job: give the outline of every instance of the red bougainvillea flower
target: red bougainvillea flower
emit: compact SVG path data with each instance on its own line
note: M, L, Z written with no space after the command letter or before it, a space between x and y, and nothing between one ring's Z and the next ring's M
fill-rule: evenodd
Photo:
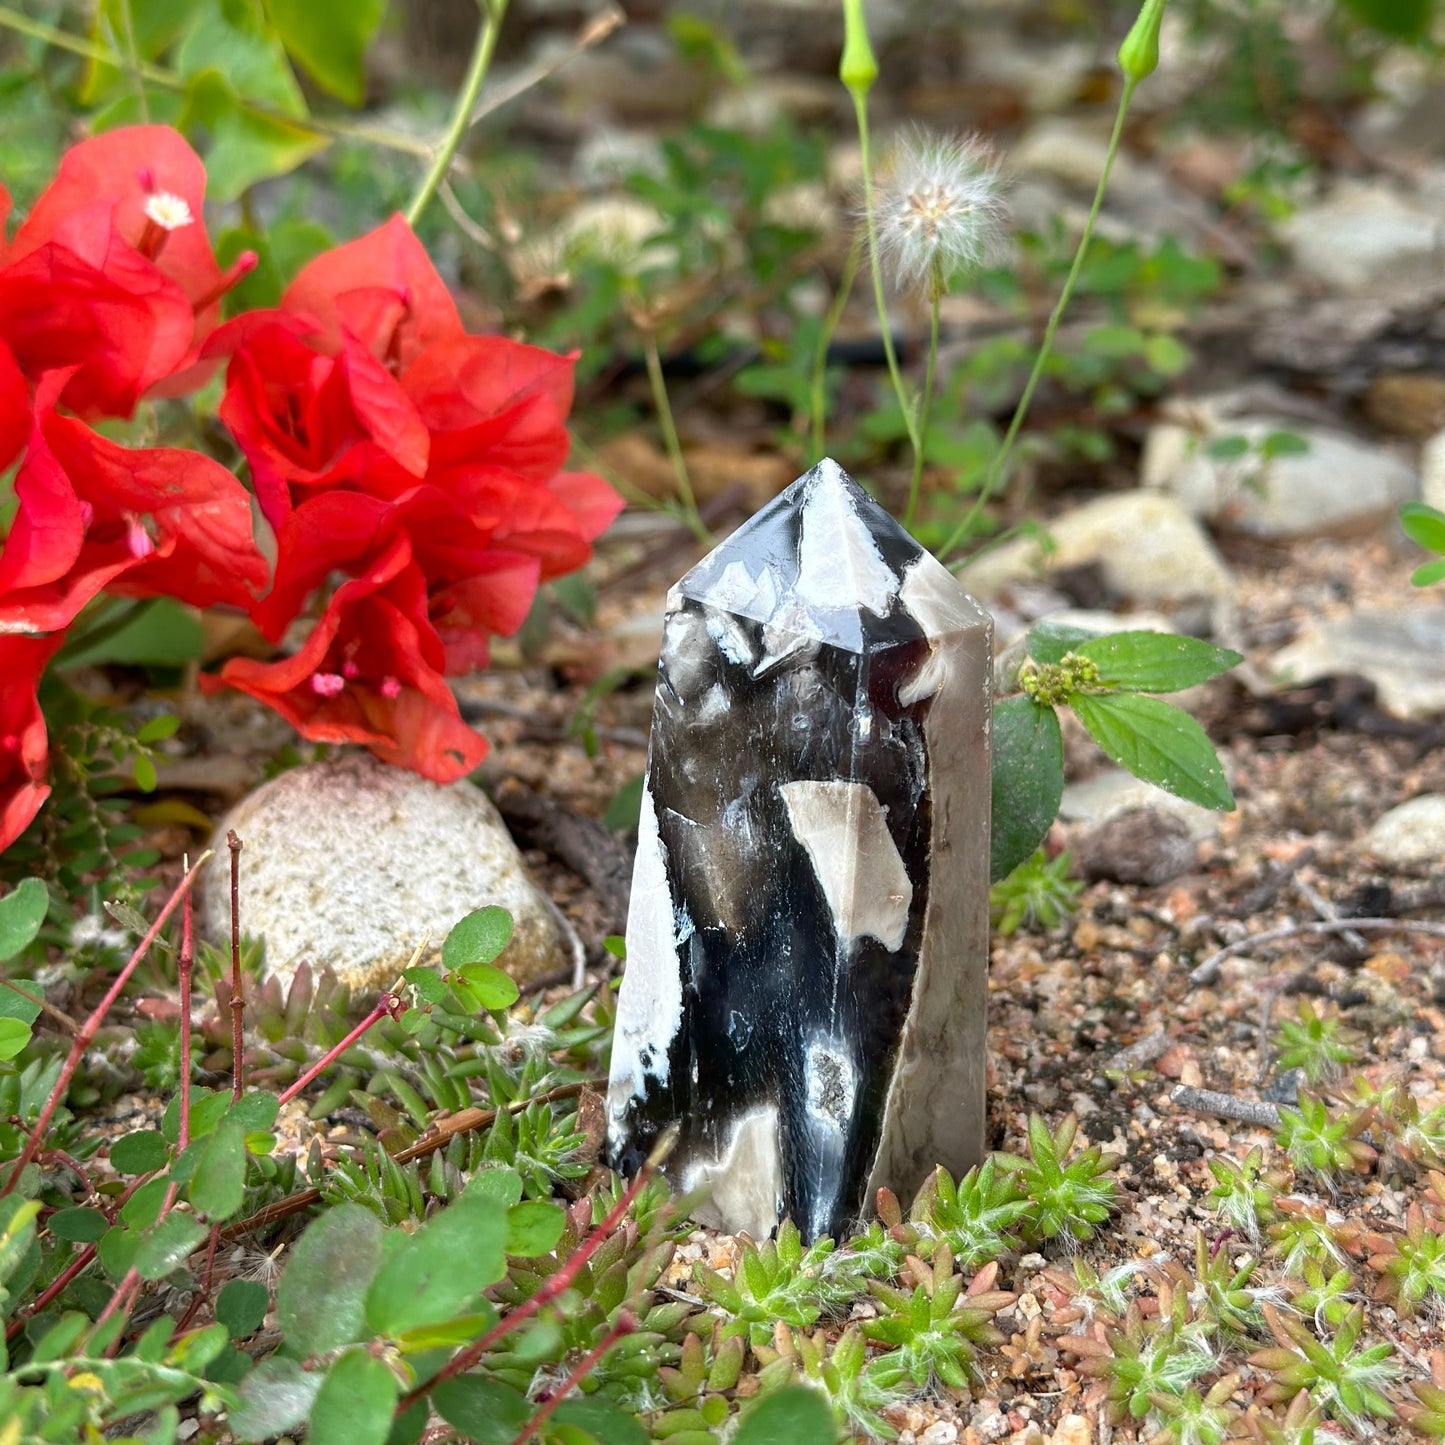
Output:
M219 463L199 453L173 448L127 449L100 436L83 423L53 411L54 394L64 388L67 373L50 373L39 388L28 448L15 478L17 512L0 552L0 630L62 630L102 588L134 596L166 595L202 608L222 602L247 608L265 583L268 569L252 538L249 497L238 480Z
M340 585L299 653L273 663L232 658L217 676L202 676L201 685L207 692L231 685L268 704L312 741L360 743L385 762L403 766L439 783L452 783L473 769L485 754L487 743L461 720L457 703L441 673L442 645L427 619L426 580L411 560L405 536L397 535L366 575Z
M333 571L362 578L401 535L427 583L427 614L441 640L448 674L486 664L489 635L514 631L524 621L539 583L580 567L623 503L605 481L584 473L562 473L570 448L565 423L572 399L574 359L500 338L468 335L442 282L406 222L398 216L367 236L313 259L286 290L278 311L240 318L215 333L207 352L231 352L222 413L250 462L258 499L279 540L275 586L252 614L266 635L276 638Z
M48 755L46 726L37 699L37 685L43 669L63 641L63 636L43 637L0 635L0 677L5 680L0 692L0 853L10 846L29 824L51 791L45 781Z
M201 344L217 324L221 295L256 262L248 253L226 274L219 269L202 224L205 176L201 161L177 132L165 126L137 126L109 132L80 143L63 157L57 175L8 246L0 242L0 332L31 381L49 369L74 368L63 399L68 407L84 415L128 415L146 391L177 395L205 377L195 366ZM9 197L0 188L0 218L9 211Z

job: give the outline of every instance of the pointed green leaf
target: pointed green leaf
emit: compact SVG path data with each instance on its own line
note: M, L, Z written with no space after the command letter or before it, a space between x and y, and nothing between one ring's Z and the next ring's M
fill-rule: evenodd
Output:
M1113 760L1142 779L1201 806L1221 810L1233 809L1234 801L1217 754L1200 725L1183 711L1152 697L1130 694L1076 695L1070 704L1099 747Z
M1022 695L996 702L993 710L992 811L990 851L991 880L997 882L1034 853L1057 815L1064 784L1062 738L1056 712Z
M356 108L365 100L364 54L385 12L385 0L268 0L267 8L272 24L286 49L321 88Z
M1045 621L1038 624L1030 630L1026 639L1028 656L1036 662L1042 664L1057 664L1070 652L1077 652L1084 643L1097 639L1099 633L1085 628Z
M1180 691L1212 678L1243 661L1241 654L1190 637L1149 631L1128 631L1099 637L1073 650L1097 664L1101 686L1132 692L1161 693Z
M1445 554L1445 513L1427 504L1415 502L1406 504L1400 508L1399 517L1402 526L1409 537L1419 545L1433 552Z

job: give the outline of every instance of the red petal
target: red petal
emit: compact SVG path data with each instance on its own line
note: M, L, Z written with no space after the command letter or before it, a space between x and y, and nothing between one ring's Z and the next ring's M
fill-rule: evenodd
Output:
M625 506L625 500L602 478L590 473L564 473L557 474L549 484L549 489L576 518L580 534L590 542L602 534Z
M31 428L31 405L29 388L9 347L0 340L0 472L4 472L15 461L28 440Z
M45 783L48 757L46 726L36 695L40 673L64 640L63 632L47 637L0 635L0 674L6 685L0 692L0 852L4 851L28 826L51 791ZM4 746L12 738L13 747Z

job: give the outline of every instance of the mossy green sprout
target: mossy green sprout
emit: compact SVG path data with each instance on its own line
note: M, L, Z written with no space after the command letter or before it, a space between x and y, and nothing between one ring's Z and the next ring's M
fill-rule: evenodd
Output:
M1302 1389L1326 1415L1355 1430L1367 1430L1370 1419L1394 1419L1396 1411L1381 1391L1400 1374L1388 1342L1360 1348L1365 1319L1362 1305L1350 1310L1337 1331L1317 1339L1302 1321L1270 1306L1265 1309L1266 1320L1277 1345L1251 1354L1249 1363L1272 1378L1263 1395L1265 1401L1282 1404L1293 1400Z
M1105 1152L1100 1145L1091 1145L1069 1158L1078 1128L1077 1115L1067 1115L1052 1132L1040 1115L1032 1114L1028 1124L1028 1156L995 1155L1001 1167L1008 1171L1029 1205L1019 1219L1019 1230L1026 1242L1039 1243L1064 1233L1078 1240L1087 1239L1108 1216L1117 1201L1117 1187L1110 1176L1120 1161L1117 1155Z
M1216 1182L1206 1197L1212 1203L1218 1219L1258 1247L1263 1230L1278 1217L1274 1202L1289 1183L1288 1170L1266 1170L1264 1151L1256 1146L1241 1161L1220 1154L1208 1159L1208 1167Z
M1411 1316L1427 1304L1438 1313L1445 1304L1445 1221L1416 1201L1407 1208L1405 1233L1398 1236L1369 1235L1365 1239L1369 1266L1379 1277L1375 1298L1389 1302L1400 1314Z
M1049 931L1061 926L1072 916L1084 885L1068 876L1073 859L1066 849L1052 859L1041 848L990 889L990 912L995 932L1007 938L1022 929Z
M1372 1121L1374 1110L1364 1109L1348 1112L1333 1110L1320 1098L1301 1094L1297 1110L1282 1106L1276 1136L1297 1170L1310 1173L1329 1184L1342 1172L1366 1172L1377 1156L1375 1149L1359 1138Z
M1357 1047L1362 1037L1358 1032L1346 1026L1341 1019L1318 1010L1309 999L1301 999L1298 1004L1297 1019L1282 1019L1276 1032L1277 1067L1282 1070L1299 1068L1310 1085L1317 1086L1335 1079L1344 1067L1358 1062L1360 1055Z
M1111 1416L1116 1422L1152 1417L1160 1428L1163 1422L1155 1396L1178 1400L1193 1383L1217 1369L1220 1360L1207 1337L1207 1331L1181 1310L1162 1317L1145 1318L1137 1304L1130 1305L1121 1327L1106 1326L1100 1335L1062 1337L1059 1345L1080 1357L1079 1373L1107 1382Z
M1001 1166L994 1156L971 1169L955 1184L948 1172L940 1167L925 1185L911 1213L915 1237L933 1238L945 1244L962 1269L978 1269L1020 1246L1020 1222L1032 1209L1017 1173Z

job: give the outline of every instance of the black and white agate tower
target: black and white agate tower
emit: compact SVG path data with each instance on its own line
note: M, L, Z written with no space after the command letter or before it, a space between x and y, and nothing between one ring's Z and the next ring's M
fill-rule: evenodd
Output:
M711 1188L705 1221L762 1240L788 1215L807 1237L837 1232L866 1209L880 1185L909 1196L937 1163L961 1172L983 1155L990 796L991 621L958 582L831 460L823 460L681 578L668 597L608 1097L610 1157L623 1172L633 1172L671 1121L683 1131L665 1171L680 1189Z

